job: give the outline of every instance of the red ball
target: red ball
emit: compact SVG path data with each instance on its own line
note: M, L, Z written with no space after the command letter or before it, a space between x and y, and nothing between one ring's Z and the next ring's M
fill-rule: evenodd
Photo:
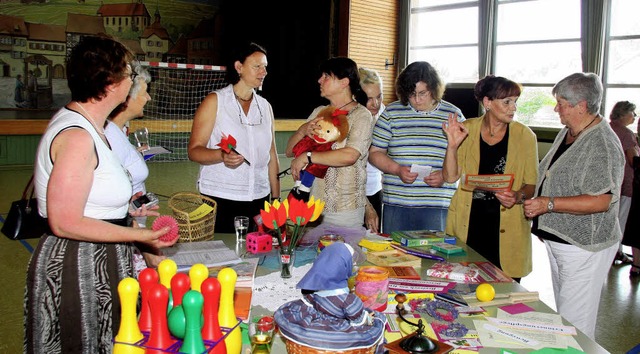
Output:
M164 227L169 226L171 230L164 235L160 237L160 240L167 242L170 242L174 240L179 237L179 226L175 218L171 216L167 215L162 215L155 219L152 225L152 230L156 231Z

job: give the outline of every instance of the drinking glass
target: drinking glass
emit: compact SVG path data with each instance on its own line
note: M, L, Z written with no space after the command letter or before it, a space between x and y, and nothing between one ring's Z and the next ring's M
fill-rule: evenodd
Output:
M271 349L271 342L273 337L275 326L273 317L269 316L258 316L253 318L249 325L249 335L252 349L252 353L256 354L261 353L270 353Z
M145 151L149 149L149 137L148 128L144 127L133 132L138 148L142 148L142 151Z
M234 219L234 223L236 235L236 244L241 243L246 241L246 236L248 231L249 223L249 218L246 216L236 216Z

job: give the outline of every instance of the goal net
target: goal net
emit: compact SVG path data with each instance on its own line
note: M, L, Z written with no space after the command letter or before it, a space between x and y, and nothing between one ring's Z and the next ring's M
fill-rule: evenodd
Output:
M152 79L148 89L151 99L144 108L144 118L130 121L130 133L145 126L149 132L149 146L160 146L172 152L154 156L149 162L175 161L188 160L187 149L193 118L198 107L206 95L213 91L226 86L224 79L225 67L208 65L187 64L155 62L140 62L151 74Z

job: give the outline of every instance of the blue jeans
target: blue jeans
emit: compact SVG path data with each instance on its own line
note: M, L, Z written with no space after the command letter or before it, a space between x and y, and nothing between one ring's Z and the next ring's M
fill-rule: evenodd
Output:
M394 231L419 230L432 230L445 231L446 219L448 208L427 207L419 208L410 208L384 204L382 213L383 217L382 229L384 233L390 233Z

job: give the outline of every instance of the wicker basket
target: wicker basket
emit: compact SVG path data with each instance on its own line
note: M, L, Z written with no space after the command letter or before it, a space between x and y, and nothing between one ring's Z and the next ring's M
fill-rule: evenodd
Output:
M217 205L213 199L207 197L196 193L188 192L179 192L174 194L169 198L168 203L179 225L179 242L188 242L213 240L214 236L214 228L216 219ZM202 217L192 220L188 215L194 211L204 203L208 204L213 210Z
M302 345L292 341L283 336L281 337L285 343L288 354L333 354L337 353L350 354L375 354L376 344L368 348L347 349L343 350L327 350L317 349Z

